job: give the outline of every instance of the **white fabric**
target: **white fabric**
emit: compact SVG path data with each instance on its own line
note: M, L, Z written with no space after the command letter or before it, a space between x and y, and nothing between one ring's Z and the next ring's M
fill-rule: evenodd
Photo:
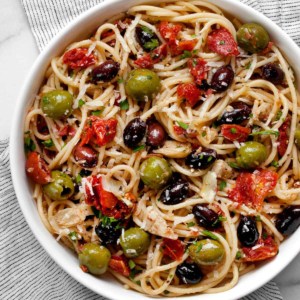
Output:
M77 282L56 265L39 244L30 230L19 208L12 184L9 165L9 153L8 140L2 140L0 144L0 179L1 183L0 192L0 300L24 300L29 299L56 300L99 300L104 298L87 289ZM103 0L21 0L25 10L39 49L42 50L52 37L71 20L84 11ZM286 31L296 42L300 43L300 0L240 0L262 12L272 19ZM282 300L281 296L277 286L273 281L266 285L252 294L242 299L244 300Z

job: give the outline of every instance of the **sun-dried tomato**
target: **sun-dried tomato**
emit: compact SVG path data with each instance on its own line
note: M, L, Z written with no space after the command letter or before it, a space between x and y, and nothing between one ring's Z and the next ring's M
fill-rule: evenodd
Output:
M291 118L287 118L284 122L279 128L279 132L278 141L279 144L277 150L278 150L278 154L282 157L285 153L287 149L288 145L289 137L289 130L291 122Z
M181 25L177 24L170 23L166 21L162 21L159 25L158 28L161 35L167 42L171 41L175 41L179 32L181 31L182 27Z
M114 271L126 277L129 277L130 273L130 269L126 258L123 254L122 256L112 255L110 260L109 263L109 267Z
M194 83L186 83L178 85L177 90L178 97L182 99L185 99L188 105L192 107L193 106L199 101L201 96L201 92Z
M147 53L145 54L141 57L135 60L134 63L141 68L148 69L154 68L153 67L154 63L151 57L150 53Z
M96 58L92 53L88 55L88 49L86 48L75 48L66 52L63 57L63 63L68 65L71 69L82 69L92 65L96 63Z
M240 174L239 175L236 180L236 185L228 194L229 198L234 201L252 208L257 210L257 211L261 210L264 200L269 193L273 191L277 183L278 178L278 174L276 172L268 170L259 170L252 173L245 172Z
M234 38L230 32L225 28L222 27L222 28L214 30L208 35L207 40L207 45L209 49L213 52L214 52L223 56L237 56L239 53L238 46Z
M193 76L196 83L200 85L202 84L202 80L206 78L208 69L206 61L201 58L192 58L188 60L188 63L187 63L190 70L191 75Z
M248 138L249 134L251 133L251 129L249 128L238 125L225 124L221 126L221 134L227 139L231 141L245 142Z
M265 239L260 238L257 243L254 247L250 248L243 247L242 250L245 256L244 256L242 260L246 262L253 262L262 261L273 257L277 255L278 253L278 246L272 237L271 236Z
M174 240L166 238L164 238L161 246L163 250L163 254L173 260L175 260L179 261L182 259L185 249L185 247L183 243L179 240Z
M181 136L181 135L185 135L186 134L186 130L179 126L175 125L173 127L175 134Z

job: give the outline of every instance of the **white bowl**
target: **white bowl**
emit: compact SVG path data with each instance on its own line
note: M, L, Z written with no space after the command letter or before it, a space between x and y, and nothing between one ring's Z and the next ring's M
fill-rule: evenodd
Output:
M32 191L25 173L25 160L23 142L23 125L28 105L37 93L44 77L44 73L52 58L61 53L67 45L72 42L88 36L104 21L117 13L125 11L132 6L146 1L144 0L109 0L98 5L89 10L73 21L56 36L39 56L26 79L21 91L13 118L13 123L10 140L10 154L11 170L15 191L24 215L33 233L40 243L56 263L79 282L99 294L111 299L124 299L139 300L149 298L137 292L125 289L114 279L104 277L100 279L85 273L80 269L77 257L69 250L56 241L54 237L50 234L42 223L38 214L35 202L32 198ZM261 266L257 269L241 277L237 285L230 290L217 294L208 294L184 296L179 299L232 300L245 296L265 284L285 268L300 251L300 228L280 246L280 251L276 258ZM277 25L260 13L236 0L209 0L221 8L245 22L257 22L264 26L269 33L272 39L281 49L296 73L299 84L300 74L300 67L299 62L300 50L290 37L280 29Z

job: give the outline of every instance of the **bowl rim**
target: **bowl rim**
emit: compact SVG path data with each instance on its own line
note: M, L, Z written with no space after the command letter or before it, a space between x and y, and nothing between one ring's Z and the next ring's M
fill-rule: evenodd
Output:
M34 80L37 74L41 73L42 66L45 69L49 64L51 58L50 54L54 52L56 48L65 49L61 46L65 37L73 30L86 23L89 17L99 14L104 10L113 9L117 9L126 2L131 4L125 6L129 7L137 3L147 3L156 1L138 0L104 0L104 1L89 9L74 19L55 36L38 56L28 74L21 89L16 103L10 135L10 163L12 179L16 196L23 214L29 226L35 237L46 252L61 268L80 283L96 293L110 299L117 300L121 294L109 289L108 283L88 274L82 273L78 267L78 271L68 265L70 259L65 257L66 251L62 250L61 244L57 242L45 227L41 229L41 220L37 220L32 214L32 209L36 209L32 201L32 194L28 197L28 185L24 168L23 131L19 128L23 128L24 120L24 112L40 84L34 86ZM300 245L291 248L285 258L279 255L273 260L269 262L265 265L255 270L250 276L255 279L255 274L259 274L259 280L252 280L252 286L243 283L243 288L238 289L239 283L230 290L216 294L198 294L181 296L181 299L190 299L196 296L200 300L204 298L207 300L217 300L220 296L224 300L231 300L240 298L250 293L259 288L269 281L285 268L295 257L300 251ZM206 0L218 6L223 10L227 7L241 13L248 13L251 17L240 18L249 22L253 18L258 22L263 24L269 32L272 31L274 38L279 37L286 45L280 47L286 55L290 63L292 55L300 57L300 49L292 39L276 24L261 13L241 2L234 0ZM133 299L140 299L147 296L131 290L126 290L120 285L123 295L128 294ZM280 246L282 247L291 245L293 241L300 237L300 228ZM300 68L292 66L296 69L298 82L300 77ZM238 280L242 281L244 275ZM112 285L116 285L117 279ZM96 279L98 285L94 285ZM27 192L24 198L24 191ZM237 15L236 12L231 15ZM34 93L31 92L35 89Z

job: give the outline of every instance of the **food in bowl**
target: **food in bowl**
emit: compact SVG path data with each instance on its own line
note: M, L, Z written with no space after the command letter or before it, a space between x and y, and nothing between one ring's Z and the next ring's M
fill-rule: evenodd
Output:
M253 269L259 262L271 259L277 255L281 241L298 227L300 222L298 149L300 141L297 113L297 95L293 71L262 25L252 23L242 24L236 19L224 15L220 9L211 3L199 1L184 1L173 3L138 5L100 26L92 37L72 44L58 57L53 58L40 91L29 109L25 122L26 173L35 184L33 194L41 218L48 230L59 240L77 253L81 269L105 279L106 273L110 272L127 287L152 296L161 295L176 296L202 292L215 293L231 289L238 281L239 277Z

